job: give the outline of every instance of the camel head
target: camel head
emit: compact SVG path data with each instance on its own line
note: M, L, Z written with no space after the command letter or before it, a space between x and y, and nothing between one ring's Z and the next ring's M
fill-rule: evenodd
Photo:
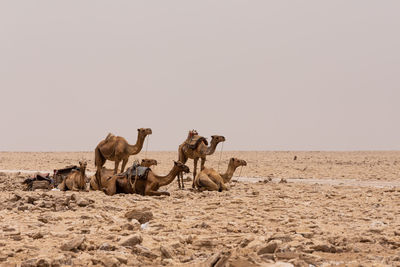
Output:
M174 161L174 165L179 168L179 170L185 173L189 173L190 171L189 167L182 163L183 162L178 161Z
M79 161L80 168L81 170L85 170L87 166L87 162L84 160L80 160L82 161Z
M211 138L212 138L211 143L215 142L215 143L219 144L217 143L223 142L225 141L225 137L224 136L216 135L212 135Z
M156 166L157 164L157 160L153 159L142 159L140 166L141 164L141 166L150 167L154 165Z
M229 162L229 165L231 165L235 168L239 167L240 166L247 166L247 162L244 160L243 160L236 158L231 158Z
M139 128L138 131L140 136L145 137L148 135L151 135L152 133L152 132L151 128Z

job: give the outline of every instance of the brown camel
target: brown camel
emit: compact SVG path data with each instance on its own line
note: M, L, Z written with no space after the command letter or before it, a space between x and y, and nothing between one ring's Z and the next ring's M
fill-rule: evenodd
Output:
M157 160L153 159L142 159L140 166L146 167L150 168L152 166L156 166L157 164Z
M229 183L236 169L240 166L246 166L247 164L246 160L242 160L235 158L231 158L229 162L227 170L224 174L220 174L212 168L205 168L195 177L194 182L196 187L201 191L207 190L210 191L220 191L228 190L225 184Z
M103 185L103 182L106 183L107 179L108 178L114 175L114 171L112 169L108 169L104 167L102 167L101 174L101 181ZM142 159L140 166L147 167L149 168L154 165L157 165L157 160L153 159ZM90 189L95 190L100 190L98 185L97 183L96 174L90 178Z
M114 174L118 173L118 167L120 162L122 161L121 172L123 172L128 161L129 156L132 155L138 154L141 150L143 146L146 136L152 134L152 130L149 128L138 128L138 134L137 141L135 145L129 145L125 138L118 136L109 133L105 139L100 142L97 146L95 150L95 165L100 174L103 165L105 164L106 160L114 161L115 163ZM98 182L100 182L100 178L98 178Z
M79 163L80 165L79 170L74 170L70 173L68 175L61 183L58 187L61 191L71 190L73 191L86 190L86 176L85 174L87 163L86 161L80 161Z
M129 180L128 174L118 174L108 178L107 181L104 181L105 188L102 190L108 195L113 195L117 193L124 193L129 194L136 193L141 195L154 196L166 195L168 196L171 194L168 192L159 192L158 189L162 186L170 184L181 171L187 173L190 171L188 167L182 163L174 161L174 165L171 171L165 176L161 176L157 175L150 169L148 170L147 177L143 179L139 179L134 182ZM134 177L130 178L134 180Z
M197 131L194 130L190 131L186 140L179 146L178 151L179 157L179 161L185 164L189 158L194 160L193 177L196 177L197 171L197 164L200 157L201 161L200 171L204 168L204 165L206 160L206 156L211 155L214 153L218 144L225 141L225 136L213 135L212 138L211 143L209 147L207 147L208 144L206 139L198 135ZM183 176L182 172L178 177L178 182L179 188L184 188ZM191 186L194 188L194 181Z

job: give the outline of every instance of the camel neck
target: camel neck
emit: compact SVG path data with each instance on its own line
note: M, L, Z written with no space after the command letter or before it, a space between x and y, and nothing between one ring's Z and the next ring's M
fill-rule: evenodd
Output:
M179 168L176 166L174 166L170 172L165 176L160 176L156 175L154 176L158 179L159 183L160 186L164 186L170 184L175 178L178 174L179 172Z
M237 167L234 167L233 164L229 163L227 170L224 174L220 174L224 181L224 183L228 183L231 179L232 178L235 171Z
M210 146L207 148L206 155L210 155L214 154L215 151L218 144L219 143L215 140L212 140Z
M141 150L143 146L145 137L147 136L142 136L139 131L137 138L136 144L134 145L128 145L128 152L130 155L134 155L139 153Z
M80 168L80 177L81 181L85 181L85 168Z

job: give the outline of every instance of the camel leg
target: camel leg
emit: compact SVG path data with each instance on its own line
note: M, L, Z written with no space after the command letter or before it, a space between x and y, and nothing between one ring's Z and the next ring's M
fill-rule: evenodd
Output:
M170 196L170 193L168 192L162 192L151 190L149 190L145 192L145 195L148 196L159 196L163 195Z
M117 174L118 172L118 168L120 161L117 161L116 159L115 163L114 174Z
M198 183L201 187L201 189L205 188L203 189L210 191L219 191L220 187L216 184L206 175L202 173L200 173L198 179Z
M183 179L183 173L181 172L179 173L178 173L177 177L179 189L183 189L184 188ZM178 160L182 163L185 164L187 160L187 156L186 158L183 152L179 152ZM182 187L181 185L182 182Z
M183 175L181 171L180 174L179 172L177 176L178 180L177 178L179 189L183 188L181 186L181 179L183 179Z
M121 173L124 172L125 167L128 161L128 158L124 159L123 158L121 169Z
M203 158L201 158L201 169L199 170L203 170L204 168L205 163L206 159L205 157Z
M192 188L195 188L194 180L196 176L197 172L197 167L198 159L200 158L195 158L194 161L194 166L193 175L193 179Z

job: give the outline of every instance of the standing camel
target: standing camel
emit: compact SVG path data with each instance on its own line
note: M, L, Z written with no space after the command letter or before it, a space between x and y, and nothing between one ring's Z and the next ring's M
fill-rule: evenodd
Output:
M61 191L71 190L73 191L86 190L86 174L85 174L87 163L86 161L80 161L79 163L80 165L79 170L74 170L68 174L58 187Z
M236 169L240 166L247 166L247 161L235 158L231 158L228 165L227 171L223 174L218 173L217 171L211 168L205 168L195 177L194 182L196 187L201 191L207 190L210 191L219 191L228 190L225 184L229 183Z
M115 161L114 175L118 172L118 167L120 162L122 161L121 172L123 172L128 161L129 156L132 155L138 154L141 150L143 146L146 136L152 134L152 130L149 128L138 128L138 134L137 141L135 145L131 145L127 142L125 138L118 136L109 133L105 139L100 142L97 146L95 150L95 166L97 167L97 171L99 174L104 164L105 164L106 160ZM101 182L99 177L97 182Z
M188 173L190 171L188 167L182 163L174 161L174 165L171 171L165 176L161 176L157 175L150 169L148 169L147 176L143 178L139 178L135 181L129 180L129 174L126 173L114 175L108 178L104 181L104 185L103 191L108 195L113 195L117 193L123 193L130 194L135 193L148 196L156 196L165 195L169 196L171 194L168 192L159 192L158 190L161 186L165 186L171 183L180 172ZM135 179L133 175L131 178Z
M212 138L211 143L209 147L207 147L208 143L204 137L198 135L197 131L194 130L190 131L186 140L179 146L178 151L179 157L179 161L185 164L189 158L194 160L193 181L192 186L194 189L194 179L197 173L197 164L200 157L201 163L200 170L204 169L204 165L206 160L206 156L211 155L214 153L218 144L225 141L225 136L213 135ZM182 172L178 177L178 182L179 188L184 188L183 176Z

